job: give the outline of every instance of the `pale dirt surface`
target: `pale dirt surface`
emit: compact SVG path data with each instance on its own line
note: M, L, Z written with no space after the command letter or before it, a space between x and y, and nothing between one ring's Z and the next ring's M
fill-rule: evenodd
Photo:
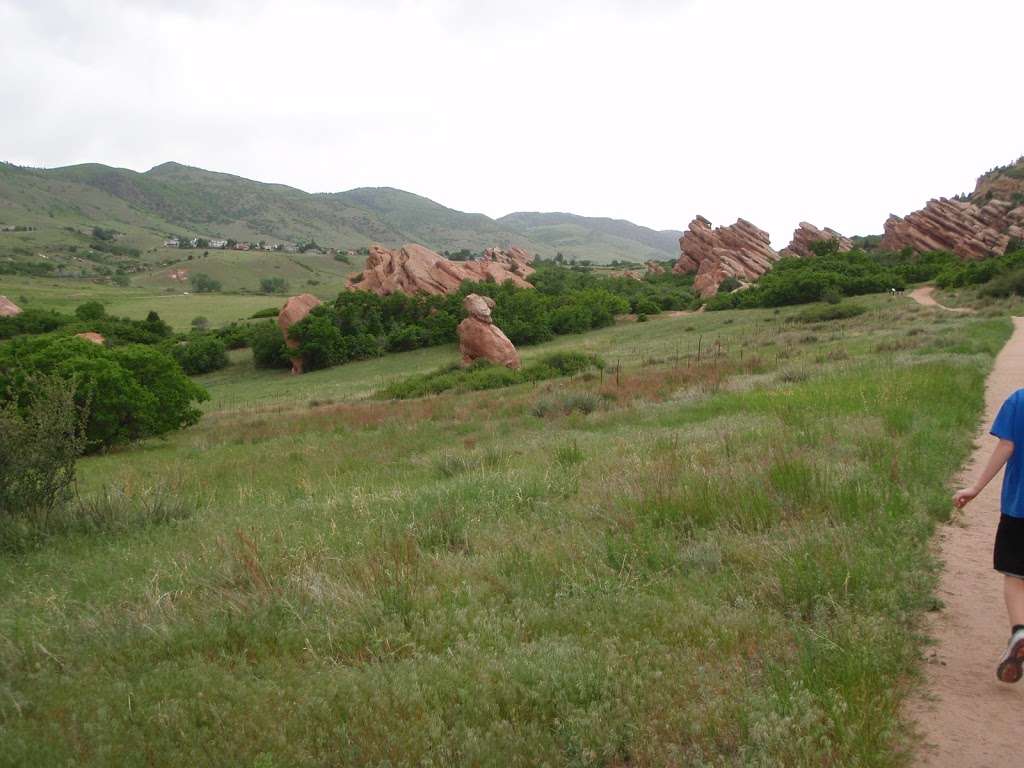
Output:
M914 289L910 294L910 298L919 304L925 306L936 307L950 312L959 313L970 313L974 310L967 308L954 308L948 307L939 303L934 299L933 294L936 287L927 285Z
M926 685L908 702L907 715L916 723L923 740L911 764L936 768L995 768L1024 766L1024 684L1008 685L996 680L995 668L1008 640L1009 629L1002 597L1002 577L992 569L992 548L1000 511L1001 474L937 536L944 570L937 593L945 608L929 618L929 632L938 642L926 650ZM977 447L962 475L960 488L970 484L980 473L996 442L987 432L1005 398L1024 385L1024 318L1016 317L1013 336L999 354L987 383L985 417L977 441ZM910 296L923 304L931 297L926 293L918 297L919 289Z

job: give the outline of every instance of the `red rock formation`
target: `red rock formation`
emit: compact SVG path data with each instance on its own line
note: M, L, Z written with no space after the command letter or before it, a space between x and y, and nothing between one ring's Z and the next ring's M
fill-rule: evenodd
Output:
M84 332L76 334L77 337L95 344L104 345L106 340L104 336L96 332Z
M852 250L852 241L833 229L827 227L822 230L807 222L801 222L794 232L792 242L780 252L780 256L810 257L815 255L810 246L814 243L827 240L836 240L838 244L838 252L846 252Z
M975 260L1004 254L1011 238L1024 238L1024 206L1013 207L1011 203L995 199L981 207L969 202L941 198L928 201L924 209L914 212L903 218L891 214L885 225L885 233L880 245L881 249L897 251L907 247L920 252L942 250L952 252L964 259Z
M696 216L680 239L681 254L672 271L679 273L696 272L694 288L701 297L709 297L714 295L722 281L731 276L744 281L754 280L769 271L780 255L771 248L769 234L743 219L738 219L734 225L712 229L711 222L702 216Z
M497 326L492 323L491 312L496 305L493 299L475 294L468 294L462 304L470 315L458 325L459 346L462 357L462 365L466 366L478 359L486 359L495 364L517 369L521 364L519 356L513 344Z
M5 296L0 295L0 317L12 317L21 314L23 310Z
M299 343L289 337L288 330L291 326L305 318L313 308L320 305L321 301L316 297L306 293L289 298L282 308L277 318L277 323L283 334L288 349L298 349ZM303 362L301 356L291 357L293 376L303 373Z
M656 261L651 260L644 263L647 270L647 274L664 274L666 271L664 267Z
M478 261L458 262L451 261L420 245L408 244L392 252L378 245L371 246L364 270L360 275L350 277L347 284L348 289L370 291L382 295L400 292L410 294L423 293L436 295L454 293L464 280L481 281L492 279L500 284L510 280L519 287L532 287L523 279L534 271L530 264L532 257L519 249L514 248L507 250L488 249L483 259Z

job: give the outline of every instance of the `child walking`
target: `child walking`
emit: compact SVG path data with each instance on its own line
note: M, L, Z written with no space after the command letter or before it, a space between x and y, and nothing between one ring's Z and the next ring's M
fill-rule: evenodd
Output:
M1001 496L1001 515L994 543L994 568L1004 576L1004 595L1011 631L1009 643L997 667L997 678L1004 683L1017 683L1024 674L1024 388L1012 394L1001 407L990 431L998 439L998 443L978 479L972 486L958 491L953 497L953 504L960 509L976 497L1005 465ZM1021 450L1014 450L1019 443Z

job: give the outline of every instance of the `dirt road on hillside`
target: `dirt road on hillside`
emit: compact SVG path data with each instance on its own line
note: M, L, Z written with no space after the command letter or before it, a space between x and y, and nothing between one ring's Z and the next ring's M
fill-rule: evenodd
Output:
M948 307L939 303L934 299L933 294L936 287L927 285L914 289L910 294L910 298L919 304L925 306L936 307L950 312L959 313L970 313L974 311L969 308L954 308Z
M1024 683L1010 685L997 682L995 668L1009 635L1002 595L1002 577L992 569L992 548L999 513L1001 474L938 535L944 569L938 593L945 608L933 616L929 630L938 641L935 647L926 648L926 686L908 703L908 713L917 723L924 742L912 764L942 768L1009 768L1024 765L1021 743L1024 737ZM997 358L987 383L985 416L976 449L963 473L964 486L978 476L996 441L987 432L1002 402L1015 390L1024 386L1024 318L1014 318L1014 333Z

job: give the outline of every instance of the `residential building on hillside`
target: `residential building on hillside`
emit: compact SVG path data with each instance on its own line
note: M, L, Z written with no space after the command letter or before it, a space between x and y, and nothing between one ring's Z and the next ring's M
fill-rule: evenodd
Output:
M176 238L171 238L164 241L164 247L173 248L178 248L180 245L180 241Z
M215 239L217 238L208 240L208 248L215 249L224 249L227 245L227 239Z

